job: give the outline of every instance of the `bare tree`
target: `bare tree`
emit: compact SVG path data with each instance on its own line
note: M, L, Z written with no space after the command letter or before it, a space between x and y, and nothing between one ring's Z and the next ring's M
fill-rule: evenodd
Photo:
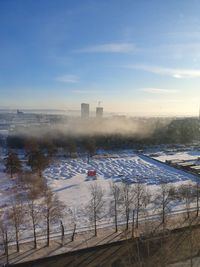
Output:
M51 222L59 221L62 217L62 213L65 207L65 206L52 191L48 188L44 191L43 202L43 208L44 206L43 214L45 218L46 222L46 230L47 240L46 245L49 246L50 242L50 226Z
M111 197L110 206L111 214L115 213L114 214L115 231L116 233L118 230L118 212L120 201L120 188L117 184L112 181L110 184L110 193Z
M71 240L73 242L75 237L76 231L76 227L77 227L76 223L74 223L72 235Z
M199 203L200 191L199 178L197 178L196 183L196 215L198 218L199 214Z
M134 238L135 226L135 209L133 209L132 214L132 238Z
M15 230L15 233L16 247L18 253L20 249L19 242L20 227L24 221L23 210L22 204L18 196L14 196L16 197L12 198L11 203L9 213L11 223L13 226Z
M184 200L187 213L187 218L191 217L190 216L190 210L191 204L193 201L195 197L195 192L194 188L195 189L193 185L191 184L184 184L180 186L177 191L179 199L182 200Z
M126 230L128 230L129 226L130 212L132 208L133 204L133 199L134 197L133 190L132 186L126 183L123 183L121 187L121 200L122 206L125 211L126 226Z
M68 216L69 214L68 220L70 224L70 226L71 226L73 230L72 232L71 241L73 242L75 237L77 224L76 210L74 209L69 208L67 214Z
M9 221L8 210L6 209L1 209L0 218L0 230L1 238L5 253L6 259L6 265L10 264L9 263L9 255L8 244L9 246L8 229Z
M41 196L41 192L40 192L38 187L37 186L33 187L33 185L28 191L27 197L28 209L29 215L30 215L33 232L34 242L34 247L36 250L37 246L37 236L36 232L37 228L37 225L41 219L42 216L41 211L41 207L39 203L38 204L39 199L38 201L39 196Z
M7 212L8 214L11 226L14 228L16 244L17 253L20 249L19 245L19 241L20 229L21 225L25 222L24 218L24 205L23 201L24 197L24 191L23 193L21 186L20 188L20 184L16 183L13 187L9 189L10 198L8 203L9 207Z
M64 240L65 230L62 220L60 220L61 236L61 243L63 246Z
M140 211L144 208L146 208L147 205L150 201L150 196L147 190L145 185L139 182L137 182L134 186L133 188L134 200L135 203L134 203L136 215L136 228L138 228L139 222L139 215Z
M42 209L41 203L41 199L40 199L47 188L47 184L45 179L36 174L34 174L30 172L23 172L18 178L17 182L17 186L18 190L20 189L23 193L23 195L26 194L26 211L30 217L29 218L31 221L33 232L34 244L34 248L37 248L37 242L36 229L38 224L41 219ZM23 206L23 210L25 206L25 200L21 200L24 201Z
M99 219L102 213L104 202L104 198L103 200L104 193L101 186L95 182L96 183L92 183L89 188L90 196L88 207L89 213L90 218L94 225L94 235L97 236L97 222Z
M165 183L162 183L160 186L160 190L158 194L156 196L154 201L156 210L157 209L160 210L162 224L164 225L166 222L166 216L169 212L171 209L170 205L171 203L175 198L175 191L174 187L169 185Z

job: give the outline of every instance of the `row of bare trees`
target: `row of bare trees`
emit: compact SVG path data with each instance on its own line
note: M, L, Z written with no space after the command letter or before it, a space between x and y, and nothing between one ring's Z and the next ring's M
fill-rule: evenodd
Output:
M141 213L144 216L150 215L159 217L162 225L166 224L167 216L176 205L180 204L184 207L182 209L187 215L188 219L190 216L191 210L196 212L197 217L199 214L199 198L200 192L199 181L195 183L186 183L176 187L167 183L163 183L157 188L156 192L150 193L147 186L139 182L134 184L118 183L111 182L109 193L110 197L106 200L107 195L102 188L97 182L90 185L90 196L88 208L89 214L94 227L94 235L97 236L97 229L98 221L105 217L107 208L109 201L109 217L112 217L115 225L115 232L117 232L119 222L125 222L126 231L128 230L131 220L137 230L139 226L140 218Z
M1 238L4 248L6 256L8 252L8 243L11 241L15 241L16 245L16 251L19 252L20 250L20 236L23 232L23 238L27 233L29 237L30 236L29 232L32 231L33 240L34 248L37 248L37 232L42 229L46 231L46 245L49 246L50 242L51 223L58 223L62 219L63 213L65 206L51 190L47 185L44 179L36 175L32 175L28 174L28 179L25 174L17 179L17 183L8 191L9 197L7 204L2 207L0 211L0 228Z
M113 217L115 228L115 232L119 231L118 230L118 226L119 222L124 222L125 219L126 230L128 230L131 219L131 214L136 216L135 221L137 229L139 225L139 215L141 211L145 211L151 199L150 193L148 192L147 187L143 184L139 183L133 184L121 183L117 183L111 182L110 185L109 196L109 202L105 200L106 195L99 183L94 183L90 185L90 197L88 206L89 210L90 218L93 223L94 227L94 235L97 236L97 224L98 220L103 218L106 214L102 214L105 212L105 206L107 207L109 203L109 211L106 209L109 213L109 217Z
M119 229L119 223L124 224L127 231L131 222L133 227L139 228L140 219L140 215L147 215L153 213L159 214L163 225L166 223L166 219L171 210L173 205L178 203L184 204L188 219L191 211L191 206L195 207L196 215L199 216L199 195L200 191L199 182L183 184L177 187L164 183L152 194L148 191L148 187L139 181L133 184L129 184L125 182L111 182L109 191L102 188L101 183L97 181L91 183L89 187L89 200L85 208L88 217L93 225L94 231L94 235L97 236L98 225L102 219L113 218L116 233ZM61 239L63 244L65 233L65 227L62 221L63 217L66 216L66 207L51 190L48 186L46 181L40 173L20 173L17 177L15 185L9 191L9 201L7 205L0 210L0 230L2 243L4 247L6 256L8 252L8 244L11 239L16 241L16 250L20 251L20 235L28 229L32 231L34 244L34 248L37 248L37 237L39 230L44 229L46 237L46 245L49 246L50 240L51 227L52 223L56 225L60 225ZM73 241L76 233L76 223L74 223L72 236L71 240Z
M167 184L161 184L159 191L151 195L144 184L138 182L134 184L120 183L110 182L109 198L98 182L93 182L89 188L89 199L86 208L88 216L94 227L94 235L97 236L97 228L100 220L112 217L115 225L115 232L118 232L119 222L125 222L126 230L128 230L131 220L138 229L140 220L140 214L146 215L155 213L160 215L161 223L165 225L167 216L170 212L173 205L180 201L183 205L189 219L191 210L191 204L196 211L196 215L199 216L199 184L184 184L176 188ZM9 202L7 206L1 209L1 228L4 226L3 222L7 221L6 226L14 229L17 251L19 251L19 234L23 225L26 229L27 223L32 229L35 249L37 246L37 229L39 225L44 229L46 228L47 246L49 246L50 240L50 228L51 222L60 223L61 227L62 236L64 236L64 227L61 220L65 213L65 206L49 188L44 178L36 175L29 175L28 179L24 173L17 181L17 184L9 191ZM2 232L4 241L5 228Z

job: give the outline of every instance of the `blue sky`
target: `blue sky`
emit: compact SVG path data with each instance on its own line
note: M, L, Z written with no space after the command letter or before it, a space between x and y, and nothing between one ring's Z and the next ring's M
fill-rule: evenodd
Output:
M200 0L170 0L166 1L152 0L0 0L0 107L23 108L80 109L80 102L88 102L93 109L100 100L106 111L113 112L129 112L136 115L197 115L200 102Z

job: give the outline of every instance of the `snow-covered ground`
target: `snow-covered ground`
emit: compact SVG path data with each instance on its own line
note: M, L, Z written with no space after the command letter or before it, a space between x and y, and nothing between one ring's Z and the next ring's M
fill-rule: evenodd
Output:
M85 155L76 159L64 158L56 158L49 168L46 169L43 174L47 179L48 183L54 192L58 195L59 199L65 203L66 207L62 221L69 233L73 227L74 219L77 226L77 231L81 231L90 228L92 225L89 216L87 207L90 197L90 185L96 182L101 186L104 192L104 210L101 218L98 223L100 227L108 226L109 222L113 224L113 215L112 217L109 204L111 199L110 192L110 182L113 181L119 183L123 180L131 184L138 181L147 185L148 190L153 196L160 192L159 185L163 182L172 183L177 186L181 184L191 182L196 180L196 176L169 166L162 162L153 159L146 154L138 154L132 151L125 150L113 153L103 152L99 153L90 159L89 164ZM9 189L14 183L4 171L3 161L1 159L0 164L0 206L9 203ZM29 225L23 227L27 230L20 231L20 238L28 238L32 237L32 230ZM178 212L185 208L185 204L179 201L171 203L173 212ZM97 180L88 180L87 173L88 170L96 170L97 174ZM37 225L37 234L46 234L43 220ZM190 151L174 155L176 156L173 157L182 156L186 157L197 156L195 151ZM157 212L154 205L150 204L147 208L150 216ZM55 232L60 231L60 226L57 222L51 226L51 231ZM118 220L121 224L125 221L124 212L119 212ZM140 219L142 220L147 213L143 214L141 212ZM162 151L162 157L173 156L173 155L165 155ZM23 152L19 155L23 159Z
M147 156L128 151L125 152L123 152L112 154L102 155L98 155L98 157L91 158L89 163L87 162L87 158L69 159L66 158L60 159L50 166L44 173L44 174L53 190L58 194L60 199L65 202L68 206L72 207L77 211L79 219L82 215L78 213L80 209L84 209L84 206L87 205L89 198L89 185L95 181L88 181L87 174L88 170L97 170L97 181L105 191L105 200L109 201L109 185L111 181L119 182L123 180L129 183L141 182L147 185L151 192L157 191L159 184L163 182L180 184L183 183L196 180L196 176L187 173L156 161Z
M63 158L55 159L51 166L44 171L44 175L47 179L48 183L53 190L66 205L75 211L77 219L81 222L82 225L88 223L88 217L86 213L85 207L88 203L90 195L89 186L96 181L88 180L87 173L88 170L96 170L97 174L97 183L101 185L105 193L104 198L106 203L109 203L110 195L109 197L110 181L119 182L123 180L129 183L141 182L147 185L149 190L153 193L157 191L159 184L163 182L180 184L196 180L196 176L174 168L162 163L142 154L138 154L131 151L122 151L115 153L101 153L91 158L88 164L87 157L77 158L78 159ZM164 162L167 159L193 159L200 156L200 151L189 151L187 152L183 152L166 154L163 152L159 152L156 159ZM1 201L6 201L7 197L6 190L11 185L10 179L3 171L2 165L0 165L0 195ZM109 214L102 219L105 221L109 221ZM106 213L109 213L108 208Z
M153 184L160 184L160 182L173 182L184 181L190 179L194 179L195 177L184 172L165 165L161 163L155 161L143 155L138 155L134 153L131 153L123 155L112 155L105 157L91 158L89 164L86 158L72 159L62 159L56 162L49 167L44 173L45 177L51 182L53 180L70 180L77 176L82 177L83 180L87 180L87 170L97 170L97 178L102 178L106 180L111 179L116 182L118 181L125 180L126 182L133 183L138 181L144 183L148 185ZM71 184L71 180L69 183Z
M176 152L177 151L171 152L160 152L154 153L153 152L152 157L162 162L165 162L167 160L192 160L190 161L197 160L199 156L200 158L200 151L198 150L188 150L190 151Z
M13 186L13 183L10 178L6 173L5 175L4 168L4 167L2 163L0 163L0 205L2 205L6 203L9 198L9 196L7 192L9 191L7 190Z

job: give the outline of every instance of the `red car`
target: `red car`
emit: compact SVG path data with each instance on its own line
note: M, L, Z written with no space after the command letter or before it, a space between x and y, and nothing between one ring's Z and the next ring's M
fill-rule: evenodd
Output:
M87 174L89 178L90 177L95 177L96 175L96 171L94 170L89 170Z

